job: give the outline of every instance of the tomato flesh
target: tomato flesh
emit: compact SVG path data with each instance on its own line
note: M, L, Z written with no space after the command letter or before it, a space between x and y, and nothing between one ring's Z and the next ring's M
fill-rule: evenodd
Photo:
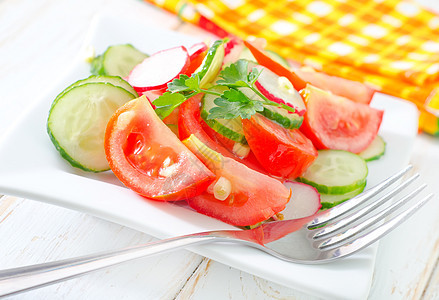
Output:
M253 225L266 220L284 209L291 195L291 191L287 188L278 180L253 170L247 167L243 164L231 158L225 157L218 153L210 149L194 136L182 141L211 171L215 173L217 180L222 177L227 179L231 184L231 192L225 200L219 200L208 190L200 195L187 200L189 205L197 211L201 213L218 219L224 222L237 226L244 226Z
M129 102L116 111L108 123L105 135L105 153L111 169L123 184L139 194L151 199L173 201L189 198L203 193L214 179L214 174L193 154L188 150L168 127L158 118L146 97L143 96Z
M288 130L260 115L256 114L249 119L242 119L243 129L248 143L252 151L260 163L270 174L284 178L293 179L301 175L317 157L317 151L310 140L303 135L298 129Z
M182 141L187 138L192 134L193 134L211 149L225 156L231 156L232 154L225 148L213 140L205 131L200 123L201 119L200 112L202 94L199 94L183 102L180 106L178 121L178 125L179 137Z
M244 164L248 167L262 173L267 174L264 168L263 168L251 152L246 158L242 159L234 155L232 152L233 147L232 142L236 143L217 133L209 127L202 119L200 115L201 99L203 95L199 94L185 101L180 107L178 119L178 135L181 140L188 138L193 133L204 145L226 157L232 158Z
M307 106L307 110L304 117L304 121L300 129L313 143L317 149L335 149L349 151L354 153L358 153L365 149L373 140L377 134L383 117L383 111L375 109L366 104L354 102L346 98L335 95L309 85L302 92Z
M345 97L353 101L368 104L370 103L373 97L375 90L359 82L354 81L330 75L312 70L307 70L303 68L294 70L294 71L301 79L310 84L314 86L323 90L329 91L337 95Z
M306 82L303 80L293 72L274 60L270 57L262 50L258 49L258 47L251 42L245 40L244 43L251 52L259 64L269 69L273 72L279 76L286 77L292 84L296 90L300 90L306 86Z

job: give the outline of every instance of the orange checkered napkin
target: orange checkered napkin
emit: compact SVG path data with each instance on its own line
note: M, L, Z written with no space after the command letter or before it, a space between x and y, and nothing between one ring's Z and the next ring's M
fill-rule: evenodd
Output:
M145 0L177 14L184 20L198 25L221 36L231 34L244 38L255 36L265 38L270 49L287 58L329 74L362 82L382 92L412 101L420 110L420 128L429 133L439 136L439 15L426 9L413 2L397 0L283 0L279 1L261 0Z

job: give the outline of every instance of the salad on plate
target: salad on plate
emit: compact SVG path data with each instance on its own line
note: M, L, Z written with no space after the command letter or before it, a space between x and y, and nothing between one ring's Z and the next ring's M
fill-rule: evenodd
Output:
M385 142L378 134L384 112L369 106L374 91L360 83L327 75L306 67L296 68L278 54L265 49L264 40L258 39L244 41L233 37L216 41L211 44L197 43L190 47L179 46L148 55L128 44L113 45L91 61L91 76L77 81L64 89L53 101L47 121L47 131L56 149L73 167L92 172L111 171L127 187L148 199L158 201L185 201L194 210L232 225L250 228L267 221L305 217L338 204L362 192L366 185L368 172L367 162L381 157L385 151Z

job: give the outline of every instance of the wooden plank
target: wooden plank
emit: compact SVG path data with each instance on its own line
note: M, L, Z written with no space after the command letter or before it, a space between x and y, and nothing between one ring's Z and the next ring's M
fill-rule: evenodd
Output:
M422 298L422 300L426 300L439 299L439 256L438 258L435 265L434 271L431 275L430 279L426 288L423 293Z
M376 263L376 267L370 299L420 299L424 291L428 286L429 279L439 255L439 207L438 194L434 199L398 228L381 240ZM415 142L411 162L414 167L413 172L420 172L421 176L420 182L426 182L429 186L428 191L437 191L437 180L439 176L439 140L428 135L420 135Z
M106 250L117 249L149 242L155 239L143 233L81 213L43 203L9 197L4 197L0 203L0 208L7 207L0 215L0 240L3 245L0 249L0 269L15 267L79 256ZM92 273L72 280L49 286L20 295L20 299L45 299L49 295L57 299L171 299L175 297L204 258L188 251L181 250L175 252L137 260Z

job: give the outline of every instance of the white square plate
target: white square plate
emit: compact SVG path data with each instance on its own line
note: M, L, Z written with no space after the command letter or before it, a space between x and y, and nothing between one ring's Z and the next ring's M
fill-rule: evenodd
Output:
M59 156L46 133L46 120L51 103L57 94L67 86L75 81L89 76L89 65L78 58L67 75L54 85L52 91L33 103L14 125L9 128L0 142L0 193L46 202L81 211L145 232L159 238L163 238L213 229L227 229L233 227L180 206L162 202L148 201L122 186L111 172L91 174L73 168ZM225 264L312 295L328 299L363 299L367 297L371 283L377 247L376 244L348 258L327 265L302 265L284 262L259 251L245 246L213 245L194 247L190 250ZM417 132L417 111L413 104L377 93L372 102L373 106L385 110L384 117L380 133L387 143L386 154L381 160L369 163L369 187L397 171L408 163L412 145ZM130 43L146 53L152 53L158 50L180 45L188 46L198 41L191 37L147 25L141 19L135 20L120 16L106 15L98 18L91 30L86 44L94 47L97 53L101 53L110 45L121 43Z

